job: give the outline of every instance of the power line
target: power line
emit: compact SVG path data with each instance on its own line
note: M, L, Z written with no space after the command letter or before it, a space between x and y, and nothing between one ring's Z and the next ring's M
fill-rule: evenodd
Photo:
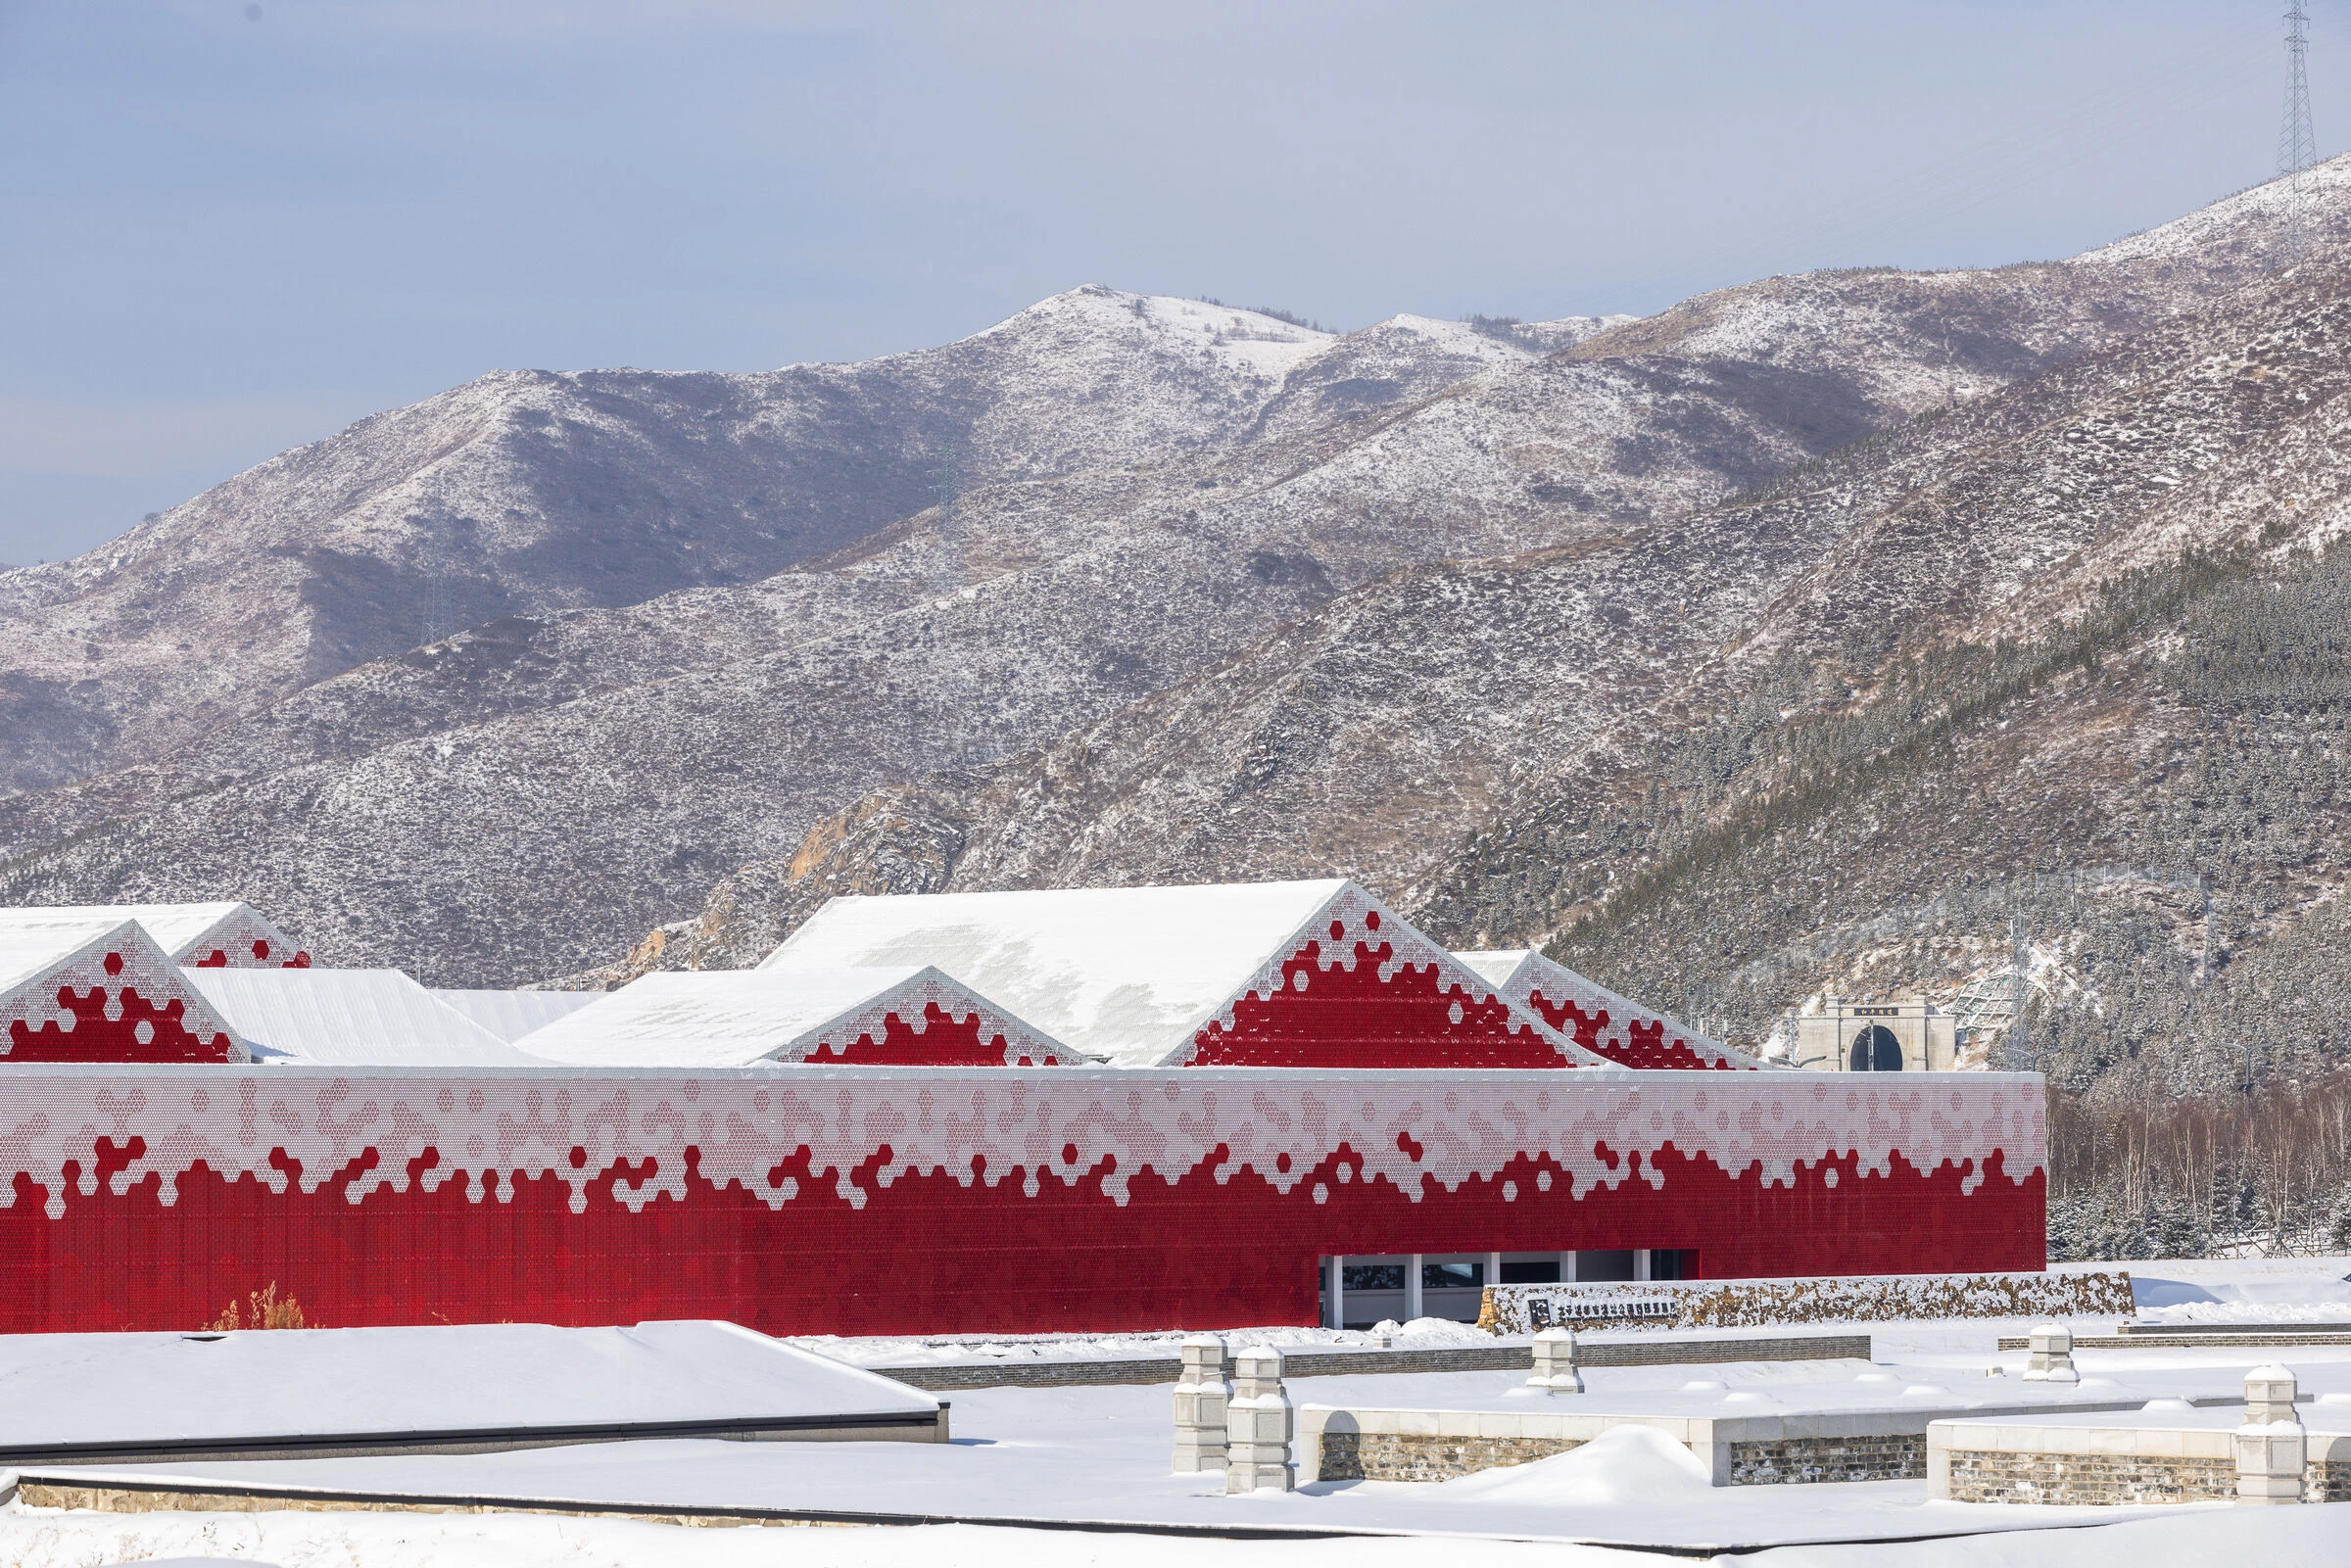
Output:
M2308 17L2296 0L2285 15L2288 72L2279 139L2278 175L2284 181L2280 216L2280 239L2285 263L2292 266L2303 261L2307 250L2306 172L2317 160L2306 70Z

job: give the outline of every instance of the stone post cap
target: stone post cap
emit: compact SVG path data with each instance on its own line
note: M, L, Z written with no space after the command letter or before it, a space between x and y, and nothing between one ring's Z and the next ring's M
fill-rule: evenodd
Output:
M2277 1365L2264 1365L2247 1373L2245 1383L2248 1424L2262 1423L2298 1422L2299 1418L2295 1408L2298 1386L2296 1376L2289 1369Z
M2031 1349L2037 1351L2070 1351L2072 1346L2072 1334L2069 1326L2052 1323L2041 1323L2034 1326L2030 1333Z
M1233 1359L1235 1393L1242 1398L1233 1401L1234 1408L1240 1408L1249 1398L1265 1396L1280 1397L1283 1361L1281 1353L1269 1347L1257 1346L1238 1351Z
M1533 1337L1537 1343L1575 1345L1575 1335L1572 1329L1560 1327L1550 1327L1538 1331Z
M1222 1378L1225 1345L1221 1339L1211 1336L1198 1336L1185 1339L1179 1346L1179 1362L1189 1380L1197 1380L1195 1374L1208 1374Z

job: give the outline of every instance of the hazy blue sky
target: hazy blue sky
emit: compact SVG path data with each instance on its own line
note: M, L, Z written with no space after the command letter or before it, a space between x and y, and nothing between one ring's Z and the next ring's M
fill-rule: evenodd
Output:
M1392 314L1646 312L1700 290L1773 272L1847 263L1962 264L2065 255L2178 214L2270 174L2282 71L2278 3L1520 4L842 5L693 0L0 0L0 561L77 551L277 451L499 366L763 368L937 344L1079 282L1277 306L1349 328ZM2322 152L2351 125L2351 0L2315 0L2312 67Z

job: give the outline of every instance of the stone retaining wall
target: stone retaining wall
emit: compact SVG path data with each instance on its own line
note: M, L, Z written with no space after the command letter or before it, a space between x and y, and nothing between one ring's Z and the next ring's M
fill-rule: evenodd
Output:
M1583 1437L1485 1436L1383 1432L1325 1431L1321 1438L1317 1472L1308 1479L1437 1482L1491 1469L1521 1465L1573 1449L1589 1440ZM1891 1435L1873 1437L1795 1438L1730 1443L1724 1484L1741 1486L1920 1479L1927 1473L1924 1436Z
M2232 1500L2238 1494L2233 1425L2168 1428L2127 1422L2110 1427L2061 1420L2039 1426L2025 1420L1963 1418L1937 1422L1929 1430L1927 1474L1931 1498L1977 1502L2126 1505ZM2306 1427L2305 1501L2351 1500L2351 1433Z
M1581 1343L1577 1359L1585 1367L1872 1358L1872 1341L1868 1334L1812 1334L1761 1338L1640 1339ZM869 1369L915 1388L933 1392L996 1387L1140 1385L1176 1382L1180 1362L1172 1355L1166 1358L953 1363ZM1528 1369L1532 1358L1528 1345L1415 1350L1284 1352L1284 1376L1290 1378L1352 1374ZM1246 1335L1227 1337L1230 1349L1246 1348ZM1229 1355L1224 1375L1233 1374Z
M2311 1502L2330 1502L2351 1501L2351 1460L2318 1460L2309 1464L2306 1470L2305 1500Z
M1869 1437L1801 1438L1729 1443L1729 1485L1799 1484L1922 1479L1926 1476L1926 1441L1923 1435L1898 1434Z
M1332 1433L1323 1436L1317 1479L1437 1482L1480 1471L1524 1464L1580 1447L1584 1439L1493 1438L1386 1433Z
M2129 1316L2136 1310L2129 1274L2120 1270L2063 1274L2036 1273L1945 1274L1488 1286L1478 1326L1498 1334L1528 1334L1547 1326L1681 1329L1714 1329L1824 1323L2002 1317L2062 1318L2113 1314Z
M2189 1455L2072 1454L1953 1449L1949 1453L1949 1498L1953 1501L2130 1505L2234 1499L2237 1474L2232 1460Z
M2351 1334L2337 1333L2300 1334L2282 1330L2275 1332L2252 1331L2221 1334L2200 1333L2173 1335L2142 1333L2107 1335L2074 1335L2072 1342L2073 1349L2266 1349L2351 1345ZM1996 1344L2001 1351L2030 1350L2030 1336L2002 1336Z

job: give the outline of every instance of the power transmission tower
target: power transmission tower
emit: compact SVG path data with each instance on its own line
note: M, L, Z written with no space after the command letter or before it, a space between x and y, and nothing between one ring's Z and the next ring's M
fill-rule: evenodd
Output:
M2011 995L2011 1025L2002 1042L2006 1069L2010 1070L2030 1070L2032 1063L2028 1034L2027 1011L2030 989L2031 950L2025 920L2021 910L2012 916L2011 933L2013 988Z
M2284 44L2288 62L2288 74L2279 139L2278 173L2283 182L2280 232L2285 264L2300 264L2307 253L2307 170L2318 161L2306 73L2308 17L2296 0L2285 15L2287 32Z
M938 471L939 511L936 529L938 545L938 568L935 587L941 590L952 590L961 586L964 573L955 510L960 489L959 456L956 447L949 446Z

